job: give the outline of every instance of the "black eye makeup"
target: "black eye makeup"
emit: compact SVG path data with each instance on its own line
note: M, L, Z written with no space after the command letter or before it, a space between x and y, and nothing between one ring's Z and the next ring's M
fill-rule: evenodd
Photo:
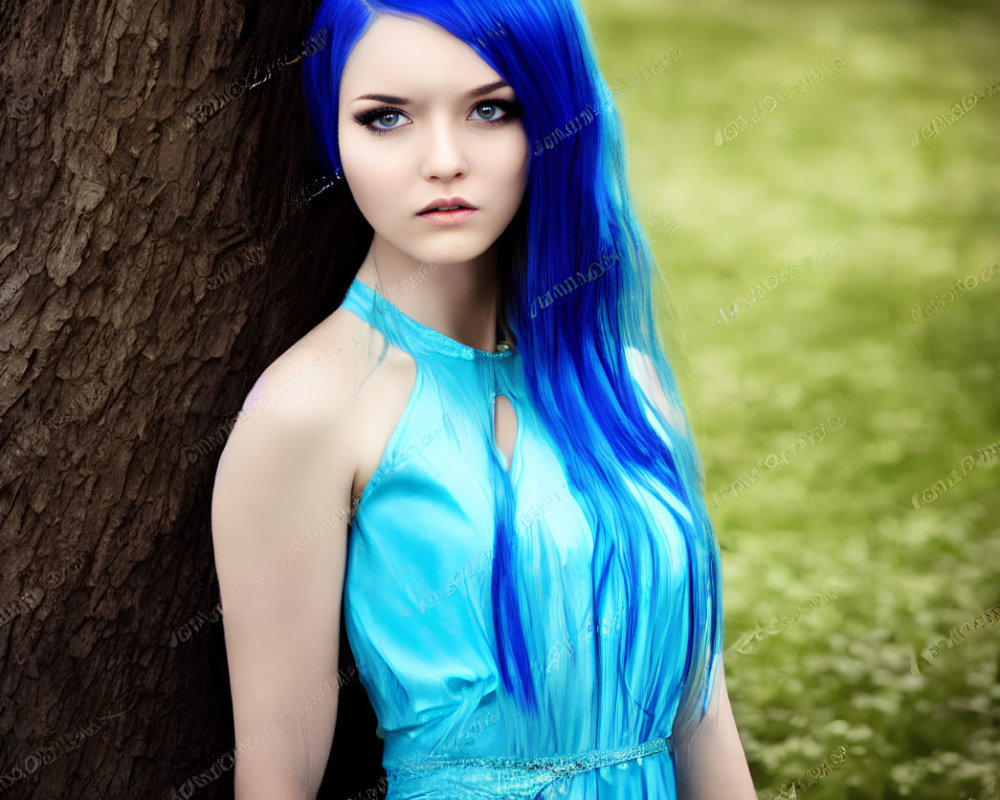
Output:
M496 97L481 100L476 103L472 110L486 109L491 111L497 109L503 112L502 116L479 120L487 125L500 125L521 118L523 114L523 110L519 101ZM399 125L394 125L390 127L377 126L371 123L386 117L394 118L406 115L400 108L385 106L355 115L356 122L365 127L375 135L386 135L405 126Z

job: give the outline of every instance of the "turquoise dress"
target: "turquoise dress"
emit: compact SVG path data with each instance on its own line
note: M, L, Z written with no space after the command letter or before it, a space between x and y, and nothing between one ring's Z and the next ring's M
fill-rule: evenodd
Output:
M642 669L628 677L631 695L658 698L652 718L633 702L612 695L597 677L591 566L595 536L569 488L563 462L529 400L517 348L494 354L467 346L407 316L375 289L355 278L342 305L414 359L417 369L412 393L377 467L352 512L344 590L346 633L383 739L388 800L435 800L564 798L568 800L676 800L673 731L688 643L688 561L680 529L663 502L630 483L661 521L662 575L644 574L642 584L665 583L669 602L651 615L648 603L639 603L639 636L623 645L636 649ZM528 720L502 686L498 670L490 591L495 528L489 461L495 457L507 469L507 459L493 439L494 395L506 394L514 407L518 427L509 470L516 501L516 532L522 591L532 612L528 631L532 652L544 655L532 664L542 712L538 720ZM622 630L625 608L607 610L601 619L602 633L609 637ZM601 659L604 674L615 676L616 652L606 647ZM691 521L690 511L673 496L673 507Z

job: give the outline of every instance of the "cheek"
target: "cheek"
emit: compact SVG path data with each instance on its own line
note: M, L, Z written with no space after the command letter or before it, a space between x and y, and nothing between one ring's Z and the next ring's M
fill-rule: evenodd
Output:
M351 117L340 122L338 142L341 167L355 179L364 174L381 171L389 171L392 167L394 148L386 146L386 139L392 139L392 136L380 136L372 133L356 123Z
M522 183L526 183L527 175L531 164L532 154L532 148L522 127L519 126L517 134L511 144L511 162L515 167L516 172Z
M508 202L513 202L515 208L519 205L525 189L531 162L531 152L529 143L523 131L512 131L510 136L494 145L487 161L492 167L492 175L495 185L508 196Z
M370 223L376 223L381 219L390 219L397 216L401 200L400 187L401 167L390 158L385 148L380 151L374 146L378 142L365 141L376 137L363 131L359 133L350 132L341 141L341 164L351 192L361 212Z
M368 159L366 155L365 141L355 130L345 129L345 124L341 123L338 139L339 159L340 165L345 171L356 173L362 169L364 164Z
M389 214L400 202L400 179L398 170L388 169L385 163L370 163L357 162L345 167L345 176L349 183L349 187L360 209L366 212Z

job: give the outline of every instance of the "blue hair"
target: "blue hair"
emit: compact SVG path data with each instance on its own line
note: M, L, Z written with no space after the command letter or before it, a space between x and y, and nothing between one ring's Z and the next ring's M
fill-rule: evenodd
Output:
M707 709L721 652L723 630L719 547L703 497L703 469L676 383L654 325L652 278L660 275L647 239L636 218L628 193L621 122L596 61L591 33L575 0L326 0L314 17L310 37L325 29L330 43L316 56L303 60L303 90L317 148L327 170L340 168L337 124L340 75L354 45L380 13L425 18L464 42L512 86L523 109L523 125L533 152L524 204L506 233L516 242L503 280L505 312L522 354L528 391L565 463L572 493L589 519L595 534L593 568L594 632L600 666L601 616L612 568L617 565L629 609L617 656L618 674L597 677L606 686L626 675L638 620L635 598L643 558L655 557L656 524L649 511L628 488L628 479L663 497L664 490L674 493L691 512L691 521L666 502L683 533L688 565L690 631L676 720L698 721ZM516 591L513 495L508 472L495 460L496 520L492 591L498 663L503 686L526 714L538 715L538 696L529 664L543 654L529 654L524 631L531 609L522 608ZM654 668L638 701L651 721L662 691ZM636 385L633 363L647 376L646 389ZM668 435L657 432L647 414L652 414ZM657 388L671 409L660 408ZM654 608L663 606L653 587Z

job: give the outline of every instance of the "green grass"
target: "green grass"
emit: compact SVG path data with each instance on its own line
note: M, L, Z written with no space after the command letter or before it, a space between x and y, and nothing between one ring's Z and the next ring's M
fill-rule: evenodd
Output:
M623 93L617 102L625 125L632 191L675 301L679 328L668 333L685 351L673 360L706 467L709 497L835 413L847 422L711 511L723 549L727 647L756 626L792 614L800 603L835 584L845 587L841 598L807 611L746 653L726 653L727 685L759 795L765 798L845 745L848 759L799 795L811 798L991 798L988 781L1000 772L1000 624L977 630L912 675L913 657L1000 601L1000 465L979 464L938 498L915 509L910 497L946 477L962 458L1000 439L1000 274L914 325L911 311L999 257L1000 93L983 98L955 124L913 148L913 134L999 74L1000 9L987 4L911 2L812 4L715 2L698 6L647 0L584 2L609 84L676 45L682 56L667 69ZM714 133L769 95L838 56L845 67L782 102L730 141L717 146ZM721 323L718 309L835 238L841 247ZM670 236L652 230L671 219L678 226Z

